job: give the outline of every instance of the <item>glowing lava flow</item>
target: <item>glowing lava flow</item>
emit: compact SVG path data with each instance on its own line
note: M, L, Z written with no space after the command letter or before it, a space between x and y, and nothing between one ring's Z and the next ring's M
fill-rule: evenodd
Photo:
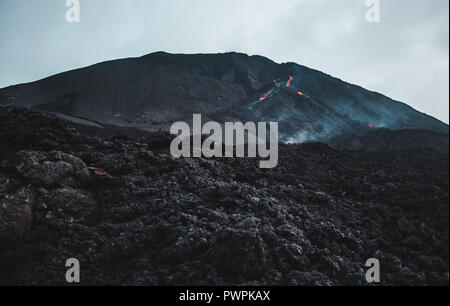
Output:
M289 87L291 86L291 81L292 83L293 77L291 76L289 76L289 80L287 82L286 86Z
M263 101L269 97L272 96L273 90L270 90L270 91L265 94L265 95L258 99L260 100L257 101L261 101L259 102Z
M274 87L269 91L259 98L257 102L261 102L271 97L281 89L285 88L289 89L293 91L297 94L301 96L305 96L306 95L302 92L293 87L292 86L293 77L289 75L289 78L287 82L276 80L274 82Z

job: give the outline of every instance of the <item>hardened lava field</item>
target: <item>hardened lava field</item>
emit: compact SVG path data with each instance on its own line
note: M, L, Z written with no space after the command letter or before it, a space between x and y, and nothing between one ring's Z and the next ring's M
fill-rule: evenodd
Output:
M261 171L255 159L174 159L169 155L170 136L165 133L149 133L118 129L104 130L72 125L41 112L16 108L0 108L0 284L65 284L65 259L76 258L81 262L81 279L83 284L148 285L366 285L364 265L368 258L378 258L381 264L381 285L448 285L449 277L448 254L449 247L448 154L426 149L415 149L387 152L340 151L320 143L280 146L278 168Z

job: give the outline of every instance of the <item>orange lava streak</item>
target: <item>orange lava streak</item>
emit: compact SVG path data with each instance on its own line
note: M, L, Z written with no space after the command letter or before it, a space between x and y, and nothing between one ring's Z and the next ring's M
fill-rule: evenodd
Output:
M273 91L274 90L270 90L270 91L266 93L263 97L259 98L258 102L259 100L259 102L263 101L268 98L268 97L272 95Z
M291 85L291 81L292 83L293 77L291 76L289 76L289 79L286 85L288 87L292 86Z
M274 86L271 90L267 92L262 96L258 99L258 102L261 102L271 97L276 93L278 92L280 88L288 88L292 90L292 92L296 92L298 95L303 96L307 98L309 98L309 96L305 96L305 94L297 89L297 88L291 86L292 80L293 82L293 77L289 75L289 79L286 83L282 82L277 81L279 80L274 80L273 82Z

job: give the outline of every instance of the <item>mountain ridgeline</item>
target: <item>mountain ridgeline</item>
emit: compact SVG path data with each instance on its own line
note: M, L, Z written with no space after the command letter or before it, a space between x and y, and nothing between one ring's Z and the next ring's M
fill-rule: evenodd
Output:
M395 101L385 96L345 82L318 71L293 63L278 64L262 56L249 56L237 53L214 54L178 55L159 52L140 57L124 59L100 63L92 66L63 73L32 83L11 86L0 90L0 104L31 107L63 115L67 118L89 120L97 124L136 128L150 131L168 128L175 121L191 121L193 113L202 113L204 120L227 121L272 121L279 122L280 137L283 142L328 141L344 135L363 135L379 128L394 130L426 130L448 135L448 125L432 117L417 111L403 103ZM288 82L289 86L274 86L280 82Z

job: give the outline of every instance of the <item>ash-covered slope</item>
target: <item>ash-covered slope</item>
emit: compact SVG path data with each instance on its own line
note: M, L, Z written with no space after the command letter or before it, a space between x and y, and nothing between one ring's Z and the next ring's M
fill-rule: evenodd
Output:
M405 104L394 101L384 96L344 82L318 71L293 63L278 64L261 56L249 56L236 53L218 54L174 55L160 52L141 57L112 61L60 74L32 83L13 86L0 90L0 104L33 107L88 119L102 123L147 129L167 128L173 121L189 119L195 112L222 122L232 119L262 121L272 120L280 122L281 138L286 141L297 142L308 140L324 140L344 134L364 134L370 125L393 129L423 129L448 133L448 125L415 110ZM292 76L291 87L301 90L303 97L283 88L263 101L258 101L273 85L275 80L286 82Z
M444 133L439 133L426 130L402 130L396 131L385 129L374 129L362 135L342 135L328 141L329 144L335 148L353 150L376 151L386 151L403 150L417 148L432 148L443 153L449 153L449 135Z
M349 152L332 149L324 144L280 145L280 164L276 169L260 170L255 159L172 159L168 153L170 138L166 133L150 133L139 137L127 136L100 136L107 131L89 127L82 127L90 133L84 134L51 115L31 110L0 107L0 284L64 284L66 258L79 258L82 268L82 285L123 284L150 285L367 285L365 278L365 261L370 258L380 259L382 285L449 285L449 205L448 155L425 149L396 152Z

